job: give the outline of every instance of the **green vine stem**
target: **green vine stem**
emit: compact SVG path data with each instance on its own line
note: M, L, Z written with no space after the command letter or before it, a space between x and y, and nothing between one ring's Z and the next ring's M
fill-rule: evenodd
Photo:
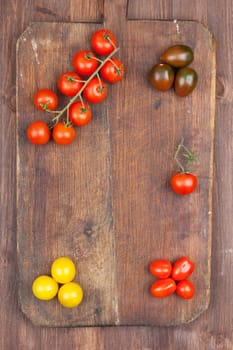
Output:
M184 139L182 138L179 144L176 149L176 151L174 156L174 160L175 160L178 166L181 173L185 173L190 171L191 166L197 159L198 155L191 152L184 144ZM182 155L186 160L187 162L185 168L179 159L180 154L181 150L184 150L184 152Z
M118 46L117 48L116 46L115 48L100 64L96 69L88 78L83 85L76 95L70 99L70 101L66 104L64 108L57 112L59 113L51 120L56 124L59 120L60 118L69 108L81 95L84 90L90 81L96 76L98 76L98 73L103 66L107 61L111 59L111 57L115 55L119 50Z

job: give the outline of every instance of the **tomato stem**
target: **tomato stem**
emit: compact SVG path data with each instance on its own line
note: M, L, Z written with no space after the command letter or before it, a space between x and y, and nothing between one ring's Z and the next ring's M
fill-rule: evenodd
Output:
M70 100L65 106L62 110L60 110L56 117L51 120L56 123L57 123L60 118L78 98L80 98L81 95L84 90L90 81L95 77L106 62L118 51L119 51L119 47L115 47L115 48L100 64L96 69L88 78L83 85L76 95L72 98Z
M197 159L197 155L191 152L184 144L184 138L182 138L178 146L177 146L174 158L176 162L179 167L181 173L189 172L191 166ZM186 167L184 167L179 159L179 158L181 150L182 149L186 152L181 155L187 160L187 162Z

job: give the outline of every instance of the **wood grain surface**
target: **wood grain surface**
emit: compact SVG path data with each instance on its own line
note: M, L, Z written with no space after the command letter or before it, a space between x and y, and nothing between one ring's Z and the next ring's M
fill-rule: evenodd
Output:
M1 229L0 245L1 253L0 268L1 292L1 314L0 318L1 328L0 348L5 350L24 349L82 349L86 350L99 349L147 349L178 349L231 350L233 346L232 323L232 296L233 280L231 272L233 260L232 255L232 238L233 174L232 161L233 149L232 96L231 87L233 83L231 58L233 54L232 0L216 0L194 1L191 7L190 1L166 1L155 3L149 0L138 2L130 0L128 4L128 13L134 19L141 14L141 19L177 19L198 20L206 24L215 36L217 43L217 101L214 146L214 175L212 262L211 289L211 299L209 309L195 321L186 326L172 327L134 327L55 329L36 327L21 313L17 300L18 291L16 257L16 189L15 182L16 170L15 161L16 157L15 148L15 54L16 40L32 21L54 21L63 22L87 20L90 13L92 21L99 22L103 14L102 1L79 1L73 0L64 2L46 1L29 2L23 1L17 2L0 0L1 52L0 58L1 84L0 104L1 112L0 144L1 154L1 193L0 197L1 209L0 215ZM110 11L117 13L112 7L117 2L111 2ZM82 17L85 9L86 18Z
M179 22L179 28L171 21L136 22L124 20L122 24L128 45L123 45L121 56L128 73L123 82L111 87L109 96L105 103L94 109L94 122L78 131L78 140L70 147L59 147L51 143L43 147L31 146L25 137L26 129L30 121L49 118L36 110L32 103L34 93L38 88L49 86L56 90L56 82L61 72L71 70L71 58L78 49L85 48L92 34L99 26L90 24L52 23L37 23L32 25L23 33L18 42L17 61L17 194L17 215L19 275L19 293L22 310L37 325L59 326L104 325L173 325L191 321L208 308L210 291L210 274L213 161L213 138L215 99L215 47L211 34L198 22ZM192 46L196 56L193 64L199 75L198 89L187 98L179 98L172 90L165 94L156 92L148 83L148 73L164 49L178 42ZM84 301L80 307L70 310L59 307L57 301L46 303L36 300L31 291L32 279L41 274L49 274L52 260L60 256L70 256L78 266L78 278L84 290ZM193 279L196 290L195 298L188 302L173 296L163 300L151 298L148 291L153 280L148 272L148 263L155 259L166 258L172 261L184 255L188 256L197 264ZM173 158L174 150L183 136L187 146L199 154L198 178L200 183L197 191L191 196L183 198L174 194L168 184L169 178L175 169ZM155 32L159 39L155 49L153 43Z

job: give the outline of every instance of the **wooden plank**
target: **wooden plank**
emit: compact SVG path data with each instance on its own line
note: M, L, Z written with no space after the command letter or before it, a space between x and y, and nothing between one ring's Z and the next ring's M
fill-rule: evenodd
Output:
M35 147L27 142L25 132L30 122L36 119L49 119L34 108L32 103L34 92L40 87L47 86L54 89L57 80L62 71L71 70L71 58L73 53L87 45L91 33L98 29L98 25L84 24L43 24L39 23L31 26L19 39L18 46L18 147L17 155L18 189L18 250L19 272L19 293L22 310L37 324L56 326L106 324L112 323L115 319L114 294L115 296L114 265L114 240L112 224L111 198L109 133L106 102L100 107L94 108L94 117L91 123L85 128L77 130L77 141L69 147L60 147L52 143L42 147ZM82 305L78 308L70 310L58 306L55 300L48 303L39 302L32 296L31 285L34 278L40 274L49 273L52 260L59 256L69 256L76 262L78 271L77 281L82 285L85 295Z
M125 81L111 88L106 102L94 108L96 116L89 126L79 131L79 138L74 144L64 149L50 143L42 148L29 145L25 137L26 126L33 120L42 116L32 107L33 92L43 86L55 87L56 77L70 66L71 55L80 47L86 47L91 34L100 25L71 23L61 24L42 23L33 25L21 37L18 43L18 102L17 106L18 128L17 172L18 208L18 251L20 304L23 310L35 324L57 326L131 324L149 324L169 325L191 321L208 307L210 282L211 212L215 68L214 45L210 33L197 22L180 22L180 33L173 22L149 21L128 21L125 26L125 42L120 55L127 68ZM191 45L195 51L195 61L193 65L197 70L200 78L197 88L189 98L180 99L172 91L162 94L152 89L148 81L148 71L157 60L163 49L177 41ZM56 302L45 303L35 300L31 292L31 282L36 275L49 272L49 265L54 258L61 255L68 255L74 258L78 266L78 280L84 286L85 298L83 303L77 310L62 309ZM182 255L189 255L196 263L196 270L192 278L198 291L192 301L183 301L174 296L165 300L153 300L147 291L152 280L147 271L148 263L159 256L173 260ZM183 135L192 151L200 153L200 163L197 169L200 185L196 193L188 197L180 198L172 193L167 183L174 166L172 158L175 147Z
M194 319L208 307L210 294L210 279L212 196L213 166L213 145L215 90L215 47L213 39L207 29L197 22L179 21L179 31L173 22L161 21L128 21L124 30L128 46L124 46L122 56L128 67L127 77L117 98L111 101L110 123L112 155L113 203L115 226L119 320L120 324L163 325L172 325L189 322ZM150 69L159 59L161 52L174 43L184 43L194 48L195 58L192 64L199 74L199 81L196 89L189 97L181 98L171 91L165 93L156 91L150 86L147 75ZM152 298L147 291L154 280L147 271L149 262L157 258L167 258L173 261L184 255L189 256L196 264L196 269L191 278L196 288L196 297L187 302L174 295L163 300ZM175 148L183 136L189 149L199 154L199 163L194 167L200 183L196 192L189 196L179 197L172 192L168 183L171 175L176 168L173 158Z

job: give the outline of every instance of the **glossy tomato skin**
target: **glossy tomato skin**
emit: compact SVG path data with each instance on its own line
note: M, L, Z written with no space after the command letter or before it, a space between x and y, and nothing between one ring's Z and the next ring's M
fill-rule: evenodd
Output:
M151 70L149 76L150 81L153 86L157 89L161 91L165 91L169 90L172 86L174 81L175 74L173 69L170 65L163 63L162 63L155 65Z
M66 257L59 257L53 261L51 268L51 274L55 281L61 284L64 284L72 281L74 278L76 274L76 268L74 263L70 258Z
M196 175L189 173L177 172L173 174L170 180L170 183L173 191L178 194L181 195L185 195L190 194L195 191L196 188L198 184L198 181Z
M187 278L191 275L194 270L195 266L194 262L192 262L189 258L185 257L181 257L173 264L172 271L172 277L175 281L179 281L183 280Z
M49 128L46 123L45 123L42 121L35 121L28 126L27 131L27 137L30 142L37 145L43 145L47 143L49 141L50 137L50 132Z
M100 73L104 80L110 83L115 83L119 81L123 78L125 70L124 66L122 63L122 62L115 58L112 58L110 62L110 60L106 62L102 68L101 67Z
M94 77L87 85L83 92L83 97L88 101L91 103L99 103L103 101L106 98L107 94L107 87L105 83L100 79L99 79L96 77Z
M82 80L81 78L77 73L73 72L65 72L59 77L58 82L58 88L61 93L66 96L70 96L71 97L76 95L79 91L83 85L83 82L80 81Z
M91 39L91 45L93 50L98 54L104 56L108 55L113 51L116 46L116 39L112 32L110 30L104 29L100 29L94 33Z
M195 291L194 286L192 282L188 280L183 280L177 283L176 292L179 297L186 299L192 299L195 293Z
M170 47L160 56L161 61L165 62L170 65L177 68L186 66L192 62L194 58L193 52L191 48L185 45L175 45Z
M167 279L160 279L156 281L151 285L150 290L151 295L155 297L162 298L166 297L174 293L176 289L176 284L174 280L170 278L165 278Z
M34 104L38 110L54 110L57 108L58 102L58 98L56 94L56 93L49 89L41 89L37 91L34 96Z
M184 68L179 69L176 74L175 81L175 93L182 97L186 97L187 96L193 91L197 84L198 78L197 72L193 69L188 67L184 67Z
M67 126L64 122L58 122L54 127L52 133L53 140L58 144L61 145L67 145L73 142L73 141L75 137L75 129L70 125Z
M37 299L44 300L49 300L53 299L56 295L58 291L58 285L56 281L51 277L46 275L39 275L33 282L32 287L32 291L34 295Z
M73 282L69 282L61 286L58 293L58 300L62 306L66 307L67 308L72 308L76 307L82 302L83 298L83 291L81 287L78 283Z
M78 126L83 126L89 123L92 117L92 114L90 106L85 102L77 101L72 104L69 109L69 118L73 125Z
M156 277L161 279L168 278L171 274L172 269L172 265L170 261L165 259L160 259L152 262L151 263L149 266L149 270L152 275Z
M99 64L98 60L96 58L95 54L89 50L83 50L76 52L76 53L73 58L73 66L76 72L82 76L87 77L91 75L97 68Z

